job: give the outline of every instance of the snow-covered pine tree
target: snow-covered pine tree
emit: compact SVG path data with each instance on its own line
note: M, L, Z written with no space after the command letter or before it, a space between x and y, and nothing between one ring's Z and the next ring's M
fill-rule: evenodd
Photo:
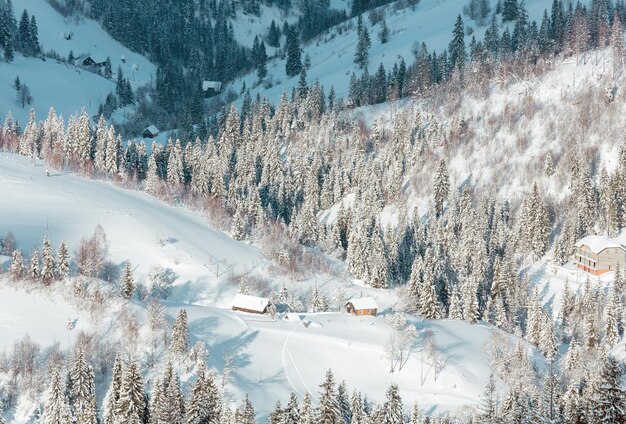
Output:
M16 281L20 280L24 275L25 270L23 260L22 251L15 249L12 254L12 262L9 268L9 272L13 280Z
M362 15L360 14L357 19L357 36L358 38L357 45L354 57L354 63L358 65L361 69L365 69L368 63L369 53L369 49L371 46L371 41L366 25L363 21Z
M321 424L339 424L343 421L340 414L335 385L334 376L331 370L329 369L326 374L325 381L320 386L321 390L319 400L319 413L317 422Z
M156 159L156 155L153 151L148 160L145 182L145 188L146 192L152 195L155 195L159 193L160 185L160 179L158 173L157 163Z
M300 424L313 424L317 423L317 418L314 407L312 405L312 401L310 393L307 392L304 397L302 402L301 413L300 415L301 419Z
M116 424L116 405L119 399L123 376L123 364L121 356L118 351L116 355L112 371L112 376L111 381L103 402L103 424Z
M235 413L235 420L236 424L256 424L255 413L253 406L250 400L248 395L246 393L246 396L242 403L237 409Z
M43 241L43 261L41 275L42 282L46 285L49 285L53 280L55 276L55 266L53 254L51 244L46 234Z
M537 345L539 344L541 332L541 325L543 316L543 312L539 302L537 293L536 292L530 300L529 299L530 304L528 308L528 315L526 327L526 339L531 343Z
M421 418L421 413L419 407L419 405L415 402L412 410L409 424L421 424L422 422Z
M422 283L421 292L421 296L419 299L419 313L426 319L433 320L441 318L440 305L436 291L434 279L430 278Z
M243 210L243 202L237 202L236 210L232 220L231 231L231 237L235 240L244 240L246 236L246 231L245 214Z
M65 395L65 392L58 369L54 369L52 372L49 393L44 405L44 409L43 414L40 420L40 424L58 424L71 422L70 413Z
M549 362L553 362L558 352L558 342L555 328L552 319L548 314L544 314L543 322L542 323L539 344L546 357Z
M599 379L599 383L595 388L592 401L593 413L593 417L591 422L604 423L622 423L626 422L626 392L622 387L622 379L624 374L623 365L615 358L611 355L606 355L604 361Z
M123 377L122 385L120 389L120 396L115 408L116 412L115 414L117 419L116 424L145 424L146 398L145 399L143 380L136 362L131 361L124 372Z
M621 338L621 333L623 329L623 306L615 285L613 285L609 291L608 298L608 303L606 311L605 330L605 341L608 347L611 348L619 342Z
M273 410L268 417L267 424L283 424L284 418L283 419L284 413L280 400L278 400L275 405L275 406Z
M463 309L463 318L470 323L476 323L479 317L478 290L477 284L474 279L473 275L470 275L463 283L461 289L461 301Z
M208 417L209 400L206 390L206 378L204 366L200 366L196 375L196 381L194 382L190 391L190 397L186 413L186 424L201 424L206 422Z
M300 411L296 394L292 392L290 395L289 401L283 412L283 420L281 424L300 424L301 422Z
M512 21L517 20L518 16L519 9L518 0L504 0L502 8L502 18L503 22Z
M404 424L403 408L398 385L394 383L389 386L386 395L386 400L383 406L384 414L383 424Z
M108 175L113 176L117 175L120 170L121 142L121 136L119 135L116 136L113 126L110 126L105 136L107 141L106 142L106 153L105 170Z
M188 352L188 338L187 315L186 310L181 308L179 311L173 326L172 339L170 346L170 353L181 361Z
M135 285L134 280L132 275L132 271L130 261L126 261L124 269L120 283L121 294L124 299L130 300L135 290Z
M482 397L482 404L480 408L480 413L481 423L488 424L495 424L499 423L498 416L498 402L495 381L495 376L491 374Z
M95 136L96 140L95 145L95 149L94 166L97 172L102 174L106 172L106 165L107 143L108 142L106 121L103 115L101 115L97 122Z
M367 424L367 416L364 408L363 401L360 391L359 393L356 389L353 392L351 399L351 410L352 414L350 424Z
M29 272L29 277L34 280L38 279L40 276L39 258L39 254L37 250L36 249L32 251Z
M79 346L71 372L72 378L72 385L73 405L74 419L76 424L97 424L98 420L96 406L95 382L93 370L86 360L83 348Z
M569 423L578 423L585 422L581 399L578 382L572 380L569 385L563 399L563 414L564 422Z
M70 268L69 267L69 259L70 257L68 248L64 241L61 242L57 251L57 255L56 260L58 277L62 280L65 280L69 275Z
M451 69L456 68L462 73L466 63L467 58L465 40L465 27L461 15L459 14L455 23L453 31L453 36L448 48L449 58L449 65Z
M436 217L442 216L444 207L444 203L448 198L450 191L450 183L447 168L443 159L440 162L433 180L433 190L434 208Z
M342 381L338 387L337 394L337 400L339 408L340 414L345 424L350 424L352 417L352 413L350 403L349 395L347 389L346 382Z
M91 168L91 144L92 140L91 133L90 119L86 109L82 109L81 113L78 119L77 136L76 144L77 148L76 152L77 154L76 160L79 168L83 173L88 173Z
M565 372L570 373L574 370L579 366L579 347L576 338L573 338L570 343L568 350L566 354L565 359L562 365Z

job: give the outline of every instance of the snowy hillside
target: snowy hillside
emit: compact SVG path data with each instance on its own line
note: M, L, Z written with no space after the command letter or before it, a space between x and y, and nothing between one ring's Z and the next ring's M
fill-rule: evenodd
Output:
M0 112L4 117L10 111L16 119L25 125L31 106L35 111L38 117L45 117L52 106L66 118L86 108L91 116L95 115L108 94L115 91L115 83L79 67L57 62L53 59L47 58L45 62L38 58L27 58L17 54L14 62L0 64L0 90L3 100L0 104ZM19 0L13 2L15 13L20 15L24 9L37 18L39 40L44 53L54 52L64 59L72 52L75 58L84 55L94 55L111 59L112 69L115 74L119 66L135 88L155 81L156 67L144 57L131 51L114 40L95 22L86 18L64 18L45 0ZM33 100L32 104L23 107L18 101L12 84L17 76L30 89ZM61 100L58 96L59 92L64 93Z
M50 105L66 117L84 106L92 114L116 82L61 61L15 55L14 62L0 64L0 113L16 108L15 76L32 92L38 121L24 125L28 107L15 109L20 128L7 120L0 137L0 424L110 423L119 421L242 424L287 424L539 422L626 422L626 316L626 147L626 47L624 39L625 4L596 0L571 11L543 0L523 1L532 25L516 0L421 0L414 6L398 0L302 41L318 29L344 19L353 1L330 0L331 9L311 10L309 1L227 0L215 3L150 0L91 0L92 11L103 27L85 18L64 19L44 0L25 0L15 5L37 16L42 49L61 55L103 54L124 71L134 89L153 82L155 86L129 93L124 79L111 106L114 118L129 119L116 127L102 118L94 129L86 116L68 121L46 113ZM149 116L163 131L148 145L122 138L141 130ZM462 8L489 3L490 26L481 28ZM159 61L158 84L154 64L115 42L102 28ZM206 75L237 79L214 98L220 84L201 84ZM160 43L148 32L180 26L185 29ZM17 37L18 53L37 55L24 34ZM272 20L275 24L263 42L281 47L267 49L254 38L265 33ZM140 21L131 18L146 3L155 8ZM362 60L363 70L354 64L357 45ZM151 24L170 7L172 16ZM388 40L377 35L386 23ZM391 70L401 58L408 67Z
M388 71L402 57L407 64L413 63L414 51L423 41L430 50L440 52L448 48L456 17L462 13L465 2L454 0L420 0L414 9L407 7L396 9L394 3L379 8L384 14L389 31L389 41L383 45L378 36L381 29L379 23L373 26L367 23L372 45L369 54L368 72L373 76L381 62ZM351 72L358 74L362 72L353 61L358 39L356 32L356 17L335 27L302 46L303 50L302 57L309 56L312 64L307 71L307 79L310 84L317 80L328 90L333 86L338 97L347 97ZM254 72L232 82L231 87L237 94L244 83L253 99L258 93L276 103L283 92L290 93L298 84L298 76L288 78L285 73L285 59L278 58L268 62L268 78L271 88L264 88L265 83L258 87L258 78ZM530 0L525 2L530 20L540 21L545 10L550 8L550 2L543 0ZM468 40L474 35L478 41L483 38L485 28L464 16L466 26L473 34L467 36ZM332 8L349 10L345 1L330 2ZM491 6L494 10L498 0L490 0Z
M0 177L5 183L0 194L0 234L12 230L19 245L25 249L38 244L46 232L55 246L63 237L71 247L101 223L110 245L110 257L116 264L130 258L137 279L145 278L148 268L157 264L173 269L179 276L172 296L165 304L172 320L180 307L186 308L189 316L190 346L198 340L207 343L210 365L222 372L226 353L234 355L236 371L232 385L234 400L238 401L248 392L262 417L268 414L274 399L286 399L292 390L301 396L309 391L315 400L318 393L317 386L328 368L335 370L338 379L360 389L372 400L382 400L380 387L396 381L407 403L417 402L430 413L452 412L477 403L492 368L488 344L504 337L511 350L518 341L489 326L475 326L453 321L417 321L418 343L401 372L389 374L389 361L385 348L392 331L384 316L356 318L343 313L293 314L278 320L231 311L230 306L237 288L225 278L216 278L211 263L219 261L224 268L233 267L235 274L254 269L257 274L264 275L264 260L256 248L237 242L207 226L202 217L181 208L168 206L143 194L68 175L53 174L46 178L42 164L32 165L28 159L3 153L0 157ZM60 297L50 299L38 289L30 293L9 284L5 278L0 287L0 350L7 349L27 334L44 347L56 342L64 346L75 341L80 331L98 334L110 327L118 330L108 336L113 343L120 336L120 324L115 318L108 324L95 321L92 315ZM394 302L393 295L335 280L347 298L365 293L378 297L381 306ZM430 333L437 349L436 357L425 347ZM106 307L110 310L119 310L124 306L112 300ZM145 304L137 303L140 320L145 320ZM532 351L531 359L541 367L540 355ZM69 332L66 327L68 320L76 321L76 328ZM157 241L163 238L172 240L161 247ZM17 424L26 418L15 418ZM46 208L36 207L43 202Z

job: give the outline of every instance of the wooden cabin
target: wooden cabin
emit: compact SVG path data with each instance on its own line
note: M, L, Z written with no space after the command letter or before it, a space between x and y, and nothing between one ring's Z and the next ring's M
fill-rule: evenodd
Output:
M575 245L576 249L574 261L577 267L585 271L594 275L599 275L606 272L615 271L618 266L622 269L626 268L626 249L619 243L613 240L600 236L587 236L580 240Z
M96 54L92 54L94 55L88 55L83 58L82 59L82 65L86 67L93 67L97 68L104 67L106 64L107 58L102 55Z
M351 314L358 316L362 316L366 315L371 316L376 316L378 308L377 302L371 297L366 297L362 298L354 298L349 300L345 303L346 311Z
M204 92L204 97L207 98L212 97L220 93L222 89L222 82L218 81L203 81L202 86L203 94Z
M144 130L142 134L142 137L147 138L154 138L158 136L159 132L158 128L154 125L150 125L145 129Z
M271 302L269 299L255 296L241 294L237 294L233 300L232 309L234 311L239 311L248 313L259 314L265 314L269 312L269 307L271 306Z

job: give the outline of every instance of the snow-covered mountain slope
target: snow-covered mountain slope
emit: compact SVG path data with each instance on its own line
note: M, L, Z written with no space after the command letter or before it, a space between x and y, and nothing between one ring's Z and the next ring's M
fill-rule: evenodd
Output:
M0 189L0 212L3 218L0 223L0 233L14 232L21 248L29 250L40 243L46 232L55 246L63 239L71 246L75 246L80 239L91 234L98 223L102 226L110 243L110 256L116 264L130 259L138 276L145 275L154 264L171 268L180 276L181 290L189 301L228 305L236 287L217 286L210 276L219 261L222 267L220 275L240 274L263 266L263 257L256 248L232 240L229 236L209 228L202 217L181 207L167 206L144 193L120 189L106 183L85 180L71 175L52 174L47 178L43 164L30 165L27 158L0 153L0 177L4 183ZM225 274L224 269L234 270ZM37 207L45 203L45 208Z
M0 93L3 99L0 103L0 115L5 117L9 110L20 123L25 124L31 106L39 118L46 116L50 107L54 107L58 113L67 118L72 114L77 114L84 106L91 116L95 115L108 94L115 91L114 83L98 75L77 67L58 62L53 59L27 58L17 54L13 63L0 62ZM13 2L15 13L19 16L24 9L36 17L40 43L44 52L56 52L61 58L67 58L71 51L75 57L88 54L111 59L114 74L119 66L134 88L155 80L156 68L148 59L128 49L113 39L98 23L86 18L65 18L60 14L45 0L19 0ZM12 83L17 76L29 87L33 100L32 104L24 107L19 103Z
M371 26L369 20L365 18L372 44L369 54L368 72L372 75L382 63L388 71L402 57L409 66L413 61L415 48L425 42L430 51L440 52L448 48L456 18L462 11L466 2L455 0L421 0L414 9L409 7L396 9L396 2L378 9L385 11L386 22L389 29L389 41L383 45L378 37L380 30L380 24ZM333 85L339 98L347 96L351 72L361 75L362 71L354 64L353 60L357 42L356 17L331 29L303 45L302 59L308 54L311 60L311 67L306 71L309 84L317 80L328 90ZM287 78L285 71L285 59L277 58L267 63L269 88L265 88L266 83L259 86L256 72L252 72L246 76L232 82L231 87L238 94L244 82L253 99L257 93L268 98L273 102L277 102L283 92L289 92L298 85L298 76ZM543 0L530 0L525 2L531 20L540 20L544 11L550 7L550 2ZM466 27L470 29L473 35L466 35L466 43L474 36L479 40L484 36L485 27L481 27L467 17L463 16ZM349 10L349 3L342 1L332 2L332 8ZM491 0L492 11L498 0Z
M54 51L63 57L67 58L71 50L76 58L84 54L91 54L110 58L114 72L120 67L133 84L140 85L154 80L156 72L155 66L145 57L130 50L112 38L96 21L83 17L73 17L65 18L60 14L45 0L19 0L14 2L14 8L18 14L24 9L36 16L39 33L39 39L44 51ZM72 37L66 40L66 36Z
M15 60L8 64L4 62L0 63L0 115L5 116L10 112L15 120L19 121L22 128L26 124L31 107L35 112L37 117L42 119L47 115L50 108L54 107L58 114L62 114L66 118L73 114L78 114L83 107L92 115L96 113L100 104L104 101L108 93L115 90L115 83L85 70L49 59L45 61L38 58L27 58L17 54ZM29 87L33 100L32 104L22 107L13 84L16 77L19 77L21 83Z
M291 314L287 320L230 311L230 303L237 289L226 277L216 278L209 261L223 260L222 267L233 266L236 273L252 269L268 278L272 285L285 283L284 278L266 274L263 257L258 250L211 229L200 216L183 208L168 206L142 193L120 189L106 183L86 180L75 176L53 174L47 177L43 166L23 157L2 153L0 157L0 216L0 233L14 232L19 247L28 252L47 232L55 247L63 237L72 248L80 237L90 234L96 224L102 224L110 245L110 257L116 264L130 258L137 280L143 278L148 268L157 264L172 268L180 277L172 297L165 302L170 319L174 318L179 308L186 308L189 316L190 345L199 340L208 344L210 366L222 371L226 352L233 355L236 371L229 389L235 402L248 392L261 417L266 417L276 399L286 400L291 390L301 395L309 391L315 397L326 370L332 368L340 380L345 379L350 387L357 387L374 400L382 402L385 388L390 382L398 382L407 406L416 401L430 413L439 413L477 404L492 368L488 346L498 340L513 347L519 340L489 326L450 321L416 321L418 333L417 343L402 371L391 374L386 349L392 330L385 317L354 317L343 313ZM31 294L25 291L28 285L17 287L5 279L0 282L0 350L8 349L28 333L44 347L58 341L62 347L72 342L81 330L89 334L96 332L114 342L125 336L119 316L125 305L115 299L107 300L105 321L72 303L71 287L46 289L33 282ZM318 273L320 288L337 287L344 291L346 298L362 294L376 296L384 316L388 306L395 302L395 291L365 288L344 280L329 279ZM134 343L141 352L150 349L149 337L141 331ZM132 307L141 322L146 322L146 303L133 301ZM431 334L437 349L437 358L428 355L427 341ZM529 348L529 358L542 367L541 355ZM68 331L66 326L69 319L76 320L77 330ZM157 241L165 238L171 239L163 247ZM149 377L159 370L146 370Z

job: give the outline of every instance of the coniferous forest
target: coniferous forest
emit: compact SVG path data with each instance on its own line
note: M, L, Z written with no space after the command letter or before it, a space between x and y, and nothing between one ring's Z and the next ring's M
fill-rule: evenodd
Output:
M530 19L524 0L468 0L459 5L445 50L436 51L418 40L411 46L411 61L399 56L391 65L371 63L372 42L384 45L400 35L384 18L389 10L419 10L420 0L352 0L346 10L333 9L327 0L53 0L49 3L65 17L82 16L95 20L114 40L152 60L157 70L153 85L137 90L109 63L103 70L116 86L95 117L86 111L63 118L52 107L44 118L31 109L28 121L19 123L9 111L0 132L0 151L44 164L46 178L67 173L133 192L197 213L213 228L260 251L269 268L267 282L244 273L229 280L239 294L262 297L271 303L265 314L275 321L299 314L312 319L345 310L345 287L324 284L322 273L341 283L358 281L360 289L394 301L377 312L391 333L382 350L391 380L376 384L376 399L352 381L339 381L334 364L301 394L293 383L290 396L254 404L245 391L231 389L245 379L238 373L237 352L213 351L193 335L198 305L175 303L181 292L175 272L159 263L144 276L130 260L113 261L114 248L100 224L74 246L60 240L54 247L45 229L35 246L20 244L11 231L0 240L2 284L64 298L99 322L116 315L109 328L79 335L71 346L42 347L28 336L0 355L0 417L16 417L20 399L28 395L34 406L30 423L178 423L295 424L556 423L593 424L626 422L624 343L626 270L618 265L602 278L573 266L586 236L618 240L626 224L626 144L622 117L626 5L623 0L551 1L539 21ZM406 399L395 377L418 351L432 366L434 383L446 366L445 351L423 323L463 322L470 328L487 327L495 334L481 347L491 369L478 401L445 413ZM348 87L308 77L307 45L338 28L355 33ZM51 57L41 49L35 16L8 0L0 0L0 44L6 64L18 55ZM276 102L246 90L215 103L205 101L202 80L231 82L250 72L265 80L271 59L299 83ZM559 73L563 63L596 66L600 58L610 64L592 85L550 91L546 80ZM145 103L151 107L137 108L134 126L155 122L174 128L165 141L128 137L130 127L108 121L115 109ZM237 16L257 17L270 7L286 16L297 9L297 19L270 22L248 47L236 38ZM537 282L565 270L571 273L558 292ZM23 108L33 101L27 84L14 81ZM484 36L479 37L467 22L476 22ZM546 139L546 148L537 148L536 138ZM162 246L177 241L158 239Z

